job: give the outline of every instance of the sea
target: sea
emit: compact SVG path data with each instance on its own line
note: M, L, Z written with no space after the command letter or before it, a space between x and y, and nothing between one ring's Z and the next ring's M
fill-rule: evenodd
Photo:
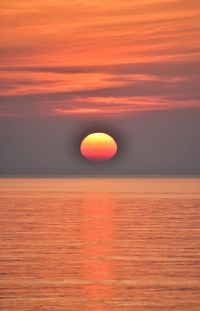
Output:
M0 310L5 311L163 311L200 311L200 178L101 178L0 178Z

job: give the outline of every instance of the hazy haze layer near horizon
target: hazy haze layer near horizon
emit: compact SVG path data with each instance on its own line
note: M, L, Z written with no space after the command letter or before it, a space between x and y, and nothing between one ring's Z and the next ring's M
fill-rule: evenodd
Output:
M47 174L60 175L68 175L72 174L79 175L97 175L101 174L106 175L139 175L196 175L200 174L200 145L199 141L200 127L200 110L193 110L174 110L158 112L146 112L140 115L132 116L116 119L109 119L105 120L97 119L95 126L92 120L76 119L75 124L73 119L69 118L16 118L12 119L6 118L1 119L0 126L0 175L13 175L34 174L43 175ZM93 163L81 157L79 149L80 141L86 131L111 131L117 138L119 145L119 151L116 158L105 163Z

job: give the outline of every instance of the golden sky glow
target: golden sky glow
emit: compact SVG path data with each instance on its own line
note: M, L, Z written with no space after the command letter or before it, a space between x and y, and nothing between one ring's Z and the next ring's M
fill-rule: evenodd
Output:
M200 15L200 2L196 0L108 0L76 0L72 1L32 0L2 0L0 6L1 11L0 15L1 37L0 49L2 62L0 76L1 84L0 93L1 97L0 116L29 115L49 115L94 114L98 113L107 114L122 114L137 111L199 107L199 90L197 83L199 77L200 45L199 47L200 27L199 21Z

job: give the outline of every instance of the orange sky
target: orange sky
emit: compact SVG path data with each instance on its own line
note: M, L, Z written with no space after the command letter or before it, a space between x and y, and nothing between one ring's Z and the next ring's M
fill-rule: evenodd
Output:
M199 42L200 32L200 4L199 0L94 0L55 1L49 0L2 0L0 6L1 41L0 46L1 59L0 76L1 85L0 90L1 101L0 108L0 116L55 115L89 115L93 114L116 115L145 110L174 109L196 107L200 107L199 101L200 97L198 84L199 78L200 46Z

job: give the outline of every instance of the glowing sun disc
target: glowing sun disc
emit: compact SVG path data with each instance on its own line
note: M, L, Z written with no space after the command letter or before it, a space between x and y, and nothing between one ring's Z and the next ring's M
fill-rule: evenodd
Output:
M93 161L106 161L111 159L116 155L117 151L117 144L113 138L109 135L105 133L92 133L85 137L81 143L80 148L81 154L87 159Z

